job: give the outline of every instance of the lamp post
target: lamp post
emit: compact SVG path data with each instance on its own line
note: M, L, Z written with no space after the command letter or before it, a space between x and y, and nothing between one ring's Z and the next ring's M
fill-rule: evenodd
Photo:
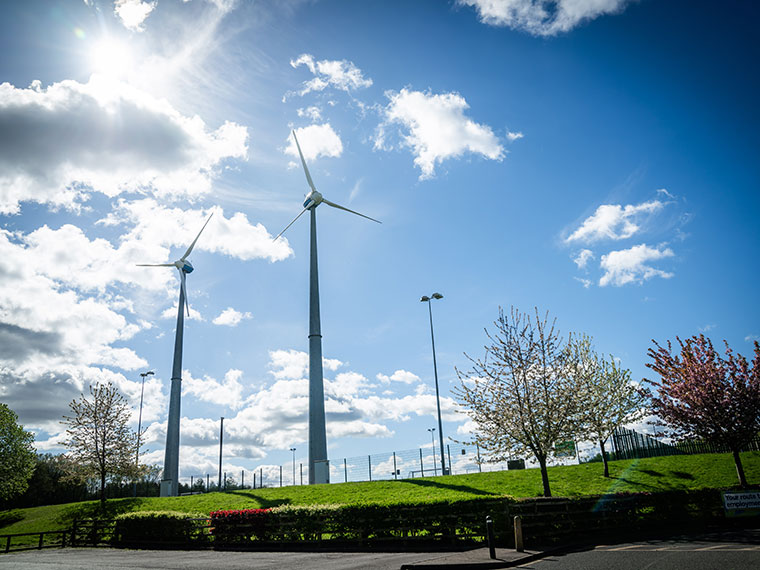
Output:
M218 487L218 491L222 491L222 468L223 446L223 427L224 417L221 417L220 422L220 443L219 460Z
M443 436L438 379L433 328L433 324L431 303L431 299L435 299L438 300L444 298L441 294L436 292L429 297L423 295L419 301L428 303L430 323L432 350L433 354L434 372L436 395L437 413L439 437L441 454L441 462L442 474L446 475L445 456L443 450L444 441Z
M297 485L296 484L295 475L295 454L296 448L292 447L294 448L289 448L292 453L292 468L293 482L293 486Z
M432 449L434 468L434 474L438 473L437 472L437 468L435 466L436 461L435 448L435 442L434 433L436 428L429 428L427 429L431 434L431 439Z
M144 389L145 378L150 375L154 375L154 371L148 371L140 374L142 383L141 384L141 395L139 412L138 421L137 440L136 461L136 470L139 465L140 437L141 435L141 420L143 403ZM136 497L136 478L133 487L133 497Z

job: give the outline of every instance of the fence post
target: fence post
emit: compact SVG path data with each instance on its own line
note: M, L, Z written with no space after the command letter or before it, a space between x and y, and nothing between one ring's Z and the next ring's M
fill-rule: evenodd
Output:
M394 479L397 479L398 477L398 471L396 461L396 455L394 450L393 455L393 463L394 469L393 467L394 475Z
M372 479L372 474L371 457L372 456L368 455L368 468L369 480L371 483Z
M424 477L424 471L423 452L421 448L419 449L420 453L420 458L421 472L421 476Z
M495 543L493 528L493 521L491 517L487 515L486 519L486 523L487 539L489 551L489 555L491 559L496 559L495 546L494 541Z
M41 532L39 537L39 541L38 548L39 549L41 550L43 545L44 532Z
M521 516L517 515L514 518L515 548L517 552L523 552L524 550L523 538L522 525L522 521Z

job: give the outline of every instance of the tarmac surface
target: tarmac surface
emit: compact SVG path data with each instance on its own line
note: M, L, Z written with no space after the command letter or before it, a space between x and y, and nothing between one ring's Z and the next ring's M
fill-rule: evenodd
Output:
M16 570L120 570L125 569L208 570L212 569L235 570L251 569L274 570L346 570L355 568L385 570L411 569L432 570L439 568L477 569L503 568L533 560L539 553L533 550L518 554L515 550L497 549L497 559L491 561L487 547L467 551L441 553L425 552L237 552L206 550L187 551L169 550L137 550L102 548L67 548L23 551L0 554L0 569L9 568Z

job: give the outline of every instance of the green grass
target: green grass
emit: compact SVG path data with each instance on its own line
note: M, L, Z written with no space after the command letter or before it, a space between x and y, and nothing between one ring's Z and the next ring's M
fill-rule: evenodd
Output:
M258 508L289 504L297 505L320 504L388 504L434 502L492 496L535 497L543 493L539 469L519 470L429 478L262 489L166 498L135 498L108 500L106 517L137 510L170 510L193 513L224 509ZM737 477L732 457L728 454L690 455L610 462L610 478L602 477L602 463L549 467L549 476L553 496L578 496L628 492L656 492L661 491L737 487ZM97 501L0 511L0 534L32 532L70 528L73 519L94 517L99 513ZM747 480L752 484L760 484L760 451L741 454Z

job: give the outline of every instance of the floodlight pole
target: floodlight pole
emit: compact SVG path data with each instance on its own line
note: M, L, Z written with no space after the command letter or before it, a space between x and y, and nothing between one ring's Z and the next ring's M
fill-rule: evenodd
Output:
M316 207L311 207L310 212L310 272L309 371L309 484L329 483L329 466L327 460L327 449L323 373L319 295L316 220Z
M292 453L292 473L293 479L292 477L294 487L296 485L295 474L295 454L296 448L289 448Z
M224 417L221 417L220 420L219 453L219 473L218 475L219 479L218 486L218 490L221 491L222 489L222 469L223 447L223 427Z
M180 422L182 355L185 298L184 288L180 287L172 373L171 384L169 412L168 418L163 478L161 482L160 496L178 496L178 490Z
M431 434L431 438L432 450L434 466L434 476L436 472L437 474L437 469L435 466L436 461L435 448L435 442L434 433L436 429L437 428L429 428L427 429Z
M424 295L420 300L428 303L430 323L432 350L433 356L436 396L437 412L438 426L441 454L441 461L442 475L446 475L445 457L443 452L444 446L444 440L442 426L441 412L436 358L434 338L431 302L431 298L436 300L444 298L441 294L436 292L429 297Z
M148 371L144 373L140 373L141 378L142 382L141 387L141 394L139 411L138 422L137 438L136 461L135 460L136 470L139 466L139 455L140 449L141 427L141 420L143 404L144 389L144 385L146 376L150 375L154 375L154 371ZM136 478L133 485L133 497L136 497Z

